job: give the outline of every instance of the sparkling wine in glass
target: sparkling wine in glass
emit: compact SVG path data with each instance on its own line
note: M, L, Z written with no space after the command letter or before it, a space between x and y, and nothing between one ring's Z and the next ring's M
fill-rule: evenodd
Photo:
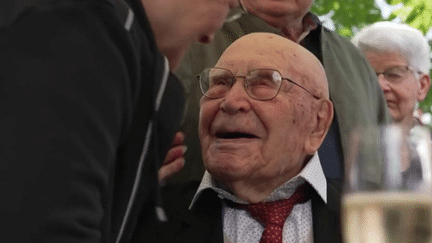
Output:
M385 125L387 126L360 128L355 129L351 137L348 155L346 159L345 170L344 192L342 198L342 213L344 241L350 243L368 243L372 242L381 243L413 242L418 243L432 243L432 197L431 138L429 130L425 127L419 126L409 129L396 125Z

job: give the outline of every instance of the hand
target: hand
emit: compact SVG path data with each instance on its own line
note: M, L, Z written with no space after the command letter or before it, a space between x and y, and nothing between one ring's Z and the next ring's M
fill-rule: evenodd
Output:
M182 132L177 132L174 138L172 146L170 150L168 151L162 166L159 170L158 175L159 182L161 185L168 179L172 176L180 171L184 166L185 161L184 156L188 146L183 145L185 134Z

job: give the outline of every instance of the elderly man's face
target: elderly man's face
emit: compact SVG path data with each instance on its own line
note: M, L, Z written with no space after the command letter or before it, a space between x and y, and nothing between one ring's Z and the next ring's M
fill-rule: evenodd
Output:
M283 80L280 92L274 99L267 101L258 101L249 97L244 88L244 78L236 78L236 81L225 97L217 99L210 99L204 96L201 100L201 106L199 132L206 169L216 178L222 181L242 180L247 178L258 181L266 181L273 180L281 175L290 177L296 175L302 168L305 155L304 148L310 132L307 122L312 116L312 103L314 98L302 89ZM243 76L253 69L277 69L284 77L289 78L308 88L308 85L303 83L302 79L293 71L299 63L295 63L292 57L288 58L286 54L267 47L260 46L253 48L235 48L223 55L216 66L230 70L236 76Z

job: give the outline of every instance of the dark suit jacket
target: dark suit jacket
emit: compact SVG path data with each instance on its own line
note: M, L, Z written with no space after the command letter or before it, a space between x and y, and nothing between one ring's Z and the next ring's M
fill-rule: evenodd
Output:
M205 190L196 202L192 210L187 210L200 183L195 181L172 186L168 186L165 191L165 198L164 203L169 222L143 226L140 232L146 236L142 237L149 242L208 243L223 243L222 201L212 189ZM312 197L313 231L314 243L335 243L342 242L341 238L340 219L340 195L341 189L340 182L332 180L327 180L327 205L314 190Z
M0 225L8 226L1 230L0 242L26 243L31 242L56 243L128 243L140 220L156 220L154 210L159 189L157 172L180 126L185 102L183 87L178 79L167 68L164 56L158 51L153 30L140 0L98 0L94 1L80 0L0 0L0 56L1 60L0 83L0 192L4 195L0 201Z

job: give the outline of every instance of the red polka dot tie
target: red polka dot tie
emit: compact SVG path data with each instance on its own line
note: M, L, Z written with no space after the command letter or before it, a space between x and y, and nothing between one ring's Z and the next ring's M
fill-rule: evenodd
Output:
M264 226L264 231L260 240L260 243L282 243L282 232L283 226L287 218L291 212L294 205L299 204L306 202L309 198L309 194L310 186L307 182L298 187L296 191L287 199L271 202L266 202L254 203L241 206L246 209L251 215L253 217Z

